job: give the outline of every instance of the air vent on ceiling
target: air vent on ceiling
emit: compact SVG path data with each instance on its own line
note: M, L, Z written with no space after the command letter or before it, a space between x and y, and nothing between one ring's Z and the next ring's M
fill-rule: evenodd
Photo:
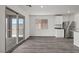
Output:
M25 6L32 7L32 5L31 5L27 5Z

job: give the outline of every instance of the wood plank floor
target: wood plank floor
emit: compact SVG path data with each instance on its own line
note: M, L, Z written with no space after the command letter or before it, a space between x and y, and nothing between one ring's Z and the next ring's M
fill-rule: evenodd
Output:
M62 38L48 37L30 37L28 40L14 50L12 53L79 53L79 48L73 45L73 39L66 39Z

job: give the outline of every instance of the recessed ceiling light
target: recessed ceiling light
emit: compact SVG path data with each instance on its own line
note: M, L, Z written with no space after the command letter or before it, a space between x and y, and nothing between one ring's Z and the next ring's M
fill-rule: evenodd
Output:
M40 6L42 8L45 6Z

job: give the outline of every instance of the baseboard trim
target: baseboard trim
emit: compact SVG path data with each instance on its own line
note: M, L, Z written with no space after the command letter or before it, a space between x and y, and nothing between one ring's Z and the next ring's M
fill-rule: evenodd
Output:
M57 37L55 36L29 36L32 37Z

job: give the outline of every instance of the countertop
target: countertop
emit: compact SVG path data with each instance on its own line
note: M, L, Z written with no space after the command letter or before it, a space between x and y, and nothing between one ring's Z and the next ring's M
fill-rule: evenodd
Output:
M79 32L79 30L74 30L74 32Z
M55 29L65 29L63 28L59 28L55 27Z
M76 30L70 30L74 32L79 32L79 29L74 29Z

